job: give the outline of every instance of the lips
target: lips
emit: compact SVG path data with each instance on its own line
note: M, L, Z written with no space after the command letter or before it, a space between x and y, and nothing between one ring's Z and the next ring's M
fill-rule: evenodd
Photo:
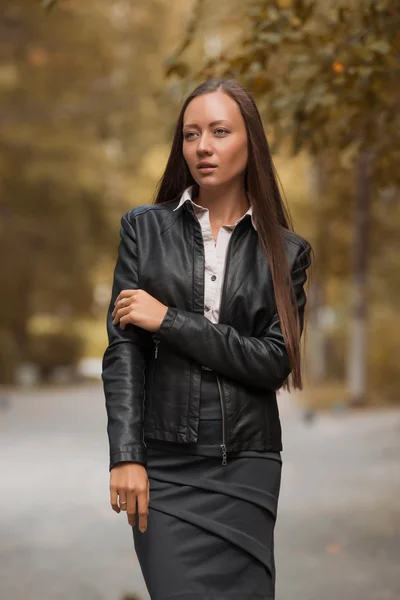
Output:
M214 168L218 166L212 163L206 162L202 162L197 165L198 170L199 169Z

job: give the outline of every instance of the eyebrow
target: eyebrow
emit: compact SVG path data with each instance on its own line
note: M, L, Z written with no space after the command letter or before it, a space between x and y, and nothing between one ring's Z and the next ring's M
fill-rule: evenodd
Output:
M222 123L230 123L229 121L222 119L218 120L216 120L209 123L209 126L213 126ZM190 123L192 124L188 124L184 125L183 129L191 127L199 128L199 125L195 123Z

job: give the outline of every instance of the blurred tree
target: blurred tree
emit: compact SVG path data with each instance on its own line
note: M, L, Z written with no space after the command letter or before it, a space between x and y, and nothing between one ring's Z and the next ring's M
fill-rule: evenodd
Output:
M384 213L388 198L399 192L400 174L396 166L400 157L400 119L398 108L400 85L399 38L400 2L353 0L346 2L319 2L308 0L250 0L244 3L238 35L220 48L218 54L209 58L193 73L185 62L183 52L202 35L205 18L196 20L197 27L190 31L174 56L170 57L166 69L167 75L199 80L212 76L237 77L255 96L265 121L271 127L274 151L290 139L294 154L305 149L313 158L314 196L319 205L315 213L317 221L314 247L317 259L315 266L314 310L321 308L324 274L328 273L335 253L323 251L327 243L326 233L332 226L326 218L333 211L331 202L322 199L326 166L341 173L356 171L352 221L353 247L351 291L350 348L347 357L350 399L354 403L364 403L366 396L366 325L369 217L373 202ZM334 221L343 223L341 211L347 212L348 199L344 196L335 202L339 211ZM207 15L208 0L202 0L197 7L198 14ZM321 345L314 344L316 355L321 356ZM347 259L342 265L343 273L348 270Z
M47 9L51 9L57 2L57 0L42 0L42 6Z
M172 12L164 0L140 0L133 5L128 0L89 0L84 3L73 0L62 0L48 13L42 10L41 3L27 0L7 0L0 20L0 251L8 259L0 264L0 277L8 292L0 302L0 336L4 352L0 351L0 381L12 379L17 364L26 358L29 322L33 316L43 314L62 317L67 325L79 317L92 314L93 291L99 266L105 257L115 260L118 242L119 220L123 212L135 205L148 202L148 194L158 176L157 147L161 158L168 133L168 107L160 106L156 94L162 86L162 49L180 29L185 12L181 6ZM154 27L154 13L166 27ZM107 262L107 281L112 277L112 266Z

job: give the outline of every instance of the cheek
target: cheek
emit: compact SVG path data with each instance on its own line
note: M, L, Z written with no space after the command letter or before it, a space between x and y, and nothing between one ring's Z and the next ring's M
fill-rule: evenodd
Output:
M231 170L237 170L244 169L246 166L248 158L247 142L243 140L235 140L226 150L225 158L227 167Z
M195 152L193 148L188 145L184 144L183 147L183 155L188 165L191 166L195 161Z

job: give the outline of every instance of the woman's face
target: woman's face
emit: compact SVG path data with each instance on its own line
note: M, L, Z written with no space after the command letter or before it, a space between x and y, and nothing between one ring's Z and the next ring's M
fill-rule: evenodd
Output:
M193 178L200 187L215 187L244 177L248 158L247 139L247 134L244 120L236 103L231 97L220 91L200 95L192 100L185 110L183 122L183 154ZM203 162L212 166L202 166Z

